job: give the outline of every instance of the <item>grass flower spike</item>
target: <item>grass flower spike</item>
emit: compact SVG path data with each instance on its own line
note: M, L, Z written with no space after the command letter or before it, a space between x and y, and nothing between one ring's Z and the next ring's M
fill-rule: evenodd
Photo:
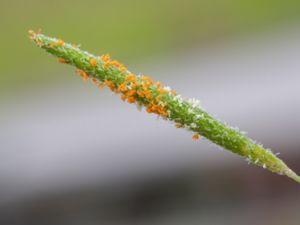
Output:
M109 55L96 56L82 50L78 47L74 45L66 43L62 39L51 38L44 35L39 32L29 31L30 39L47 52L57 57L60 63L69 64L76 67L76 73L85 80L90 80L97 86L101 88L106 86L112 91L119 94L122 101L127 101L128 103L135 104L140 108L144 107L147 112L155 114L164 119L174 122L177 128L184 128L193 132L192 139L197 140L202 136L210 140L214 143L226 149L247 159L249 163L262 167L276 173L287 176L300 183L300 177L290 169L289 169L285 163L269 150L252 140L236 129L230 127L214 118L200 107L199 100L193 99L185 99L179 95L170 87L164 86L159 82L155 82L149 77L145 75L137 75L131 72L122 64L115 60L112 60Z

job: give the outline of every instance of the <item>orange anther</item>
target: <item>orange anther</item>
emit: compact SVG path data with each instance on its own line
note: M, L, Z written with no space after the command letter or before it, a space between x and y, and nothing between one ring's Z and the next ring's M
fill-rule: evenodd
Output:
M184 126L182 124L178 123L177 122L175 126L177 127L175 128L182 128Z
M58 58L58 62L64 64L68 64L68 61L66 59L62 58Z
M96 85L98 84L98 80L96 78L92 78L92 83Z
M101 55L100 58L103 62L109 62L110 60L110 56L107 54L103 54L105 55Z
M199 139L199 135L200 134L196 133L192 136L193 140L198 140Z
M62 39L58 39L57 42L57 43L61 48L65 43Z
M96 59L92 58L89 60L89 64L93 67L96 67L97 66L97 62Z
M102 82L98 84L98 87L101 88L105 87L106 83L104 82Z

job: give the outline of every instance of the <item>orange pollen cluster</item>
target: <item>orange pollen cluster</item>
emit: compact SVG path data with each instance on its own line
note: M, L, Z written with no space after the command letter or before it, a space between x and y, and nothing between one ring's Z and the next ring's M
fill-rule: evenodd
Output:
M81 70L77 69L76 72L77 74L83 78L83 80L85 80L89 79L89 75L85 72Z
M109 62L111 60L109 55L107 54L103 54L105 55L101 55L100 58L103 62Z
M182 124L178 123L177 122L175 126L177 127L175 128L182 128L184 126Z
M98 80L96 78L92 78L92 83L96 85L98 85Z
M97 60L93 58L92 57L89 61L89 63L92 67L96 67L97 65Z
M115 91L115 86L113 82L108 80L106 80L104 81L105 85L106 85L112 90L110 91Z
M136 82L136 76L133 74L128 74L127 76L126 74L125 81L132 82Z
M60 47L64 46L65 42L61 39L59 39L58 38L57 43Z
M161 116L165 118L169 116L166 106L162 100L164 94L168 93L162 86L160 82L155 83L150 77L143 75L138 78L135 74L128 72L124 65L115 60L110 59L109 55L103 55L98 58L104 63L103 67L106 69L111 66L115 67L127 73L124 77L124 81L119 86L110 80L105 80L101 82L96 78L92 78L91 81L100 88L107 86L112 91L116 93L121 93L121 99L130 103L136 103L141 104L139 100L144 102L146 109L147 113L154 113ZM76 71L85 81L91 77L87 73L81 70ZM93 67L97 66L98 62L95 58L89 58L89 64ZM67 63L67 61L62 59L58 60L63 63ZM152 88L156 88L157 92L155 91L151 91ZM175 96L175 92L173 92Z
M148 104L146 108L146 111L149 113L155 113L164 117L167 117L168 116L168 112L166 111L165 107L164 107L160 105L154 104L153 102L149 104Z
M58 62L64 64L68 64L68 61L66 59L62 58L58 58Z
M117 68L122 72L126 72L128 71L126 67L124 67L126 66L120 63L116 60L111 60L109 55L107 54L103 54L105 55L100 56L100 58L104 63L103 68L106 69L110 68L112 66Z
M98 87L101 88L105 87L106 84L103 82L102 82L98 84Z
M200 136L199 135L198 133L195 133L192 137L193 140L198 140Z
M102 82L98 82L100 81L96 78L94 76L92 79L91 77L91 82L95 85L96 85L100 88L102 88L106 86L110 88L110 90L116 92L116 89L114 83L112 81L106 80ZM90 77L87 73L83 71L78 69L77 71L76 69L76 73L78 74L85 80L89 79Z
M161 95L165 93L163 89L157 90L159 91L159 95L157 96L153 96L153 94L150 89L150 87L154 84L153 80L146 76L142 76L138 82L136 75L132 74L129 74L125 76L125 81L121 84L118 87L117 92L121 92L122 93L121 98L124 102L126 100L130 103L135 103L138 99L139 98L147 99L149 103L146 106L146 111L150 113L155 113L162 116L162 117L166 117L168 116L168 112L166 110L165 106L161 102Z
M150 77L143 75L141 78L142 81L150 85L154 84L153 83L153 81Z
M118 91L119 92L120 92L124 93L128 91L127 85L125 82L123 83L120 85L119 84Z

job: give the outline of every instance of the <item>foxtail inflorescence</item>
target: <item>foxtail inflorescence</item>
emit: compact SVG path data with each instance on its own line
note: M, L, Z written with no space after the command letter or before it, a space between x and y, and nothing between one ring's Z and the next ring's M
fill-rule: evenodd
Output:
M177 128L184 128L193 132L192 139L198 140L200 136L206 137L214 143L226 149L247 159L248 162L264 168L276 173L287 176L300 183L300 177L286 166L287 165L268 149L259 144L247 137L241 132L214 118L201 108L198 100L194 99L185 99L179 95L170 87L162 86L160 82L155 82L149 77L145 75L137 75L131 72L122 64L115 60L112 60L109 55L96 56L82 50L76 45L65 43L62 39L51 38L42 34L39 32L29 31L30 39L40 47L58 58L58 62L72 65L76 67L76 73L81 76L84 80L90 80L96 85L101 88L106 86L112 91L120 95L121 99L129 103L136 104L140 108L145 108L148 113L153 113L166 120L174 122Z

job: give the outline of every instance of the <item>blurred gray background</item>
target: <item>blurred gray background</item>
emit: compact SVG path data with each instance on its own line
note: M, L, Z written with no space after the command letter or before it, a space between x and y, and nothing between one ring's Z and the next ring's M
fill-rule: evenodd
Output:
M126 64L131 71L144 73L172 88L184 96L198 98L207 111L233 126L237 126L251 137L279 154L293 170L299 173L300 95L300 31L299 20L300 4L296 1L215 1L125 1L46 2L32 1L1 3L1 24L4 29L0 39L1 53L0 98L0 225L47 224L51 225L88 224L245 224L296 225L300 223L300 186L289 179L250 165L244 160L212 144L203 138L196 142L191 139L192 134L182 129L175 129L173 124L137 110L135 106L124 103L107 89L99 90L88 82L82 82L71 67L57 64L55 60L31 44L26 36L27 29L43 28L44 33L62 38L66 41L82 43L82 48L97 54L109 53L115 58Z

